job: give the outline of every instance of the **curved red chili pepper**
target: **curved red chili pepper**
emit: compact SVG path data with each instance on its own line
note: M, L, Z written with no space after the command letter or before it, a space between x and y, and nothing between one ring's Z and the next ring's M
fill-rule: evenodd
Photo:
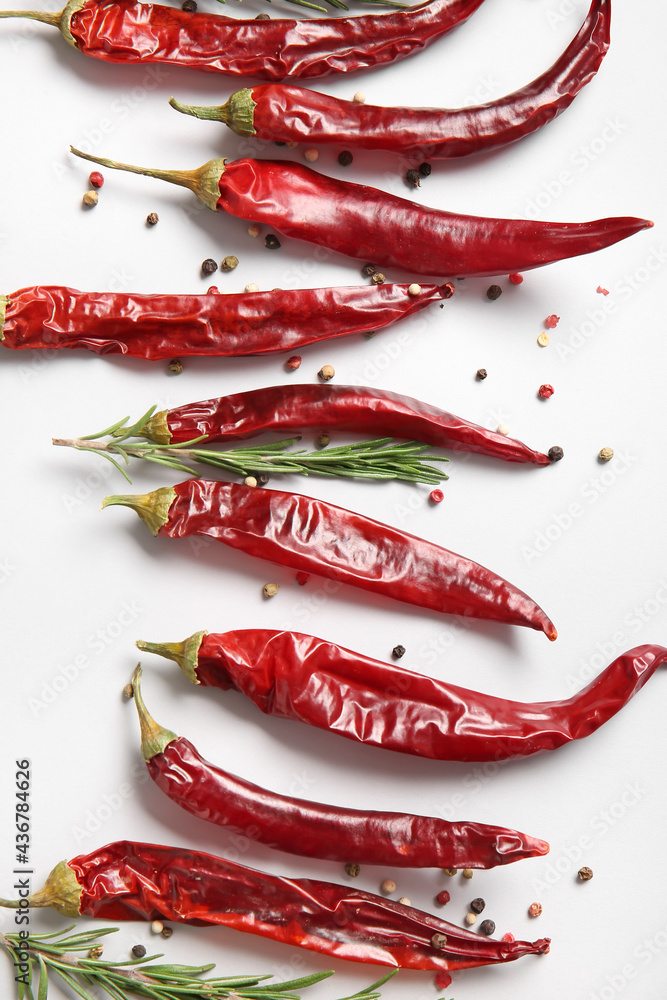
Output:
M198 534L278 564L323 576L426 609L530 627L544 632L552 641L558 636L554 625L532 599L500 577L475 562L425 540L350 511L307 496L225 482L191 479L174 487L162 488L142 496L108 496L101 506L126 505L135 510L154 534L177 539Z
M548 455L532 450L521 442L489 430L421 401L387 391L363 386L291 384L263 388L193 403L156 413L142 429L142 435L160 444L184 443L202 435L210 442L242 439L268 431L301 430L311 428L348 431L413 439L438 447L481 454L517 463L529 462L542 466L552 463Z
M163 5L138 3L133 0L72 0L60 14L16 11L0 11L0 17L27 16L58 26L66 40L84 54L115 63L161 63L232 75L247 75L267 80L280 80L288 76L302 79L363 69L394 62L419 51L467 20L484 0L436 0L391 13L334 18L246 20L199 12L195 14Z
M381 329L453 294L453 286L387 284L377 285L220 294L182 295L141 295L129 293L90 293L59 286L28 287L0 298L0 343L9 348L83 348L99 354L120 354L154 360L183 356L242 356L292 350L327 339ZM420 290L409 295L408 287Z
M190 188L209 208L258 223L265 223L284 236L327 247L331 250L387 267L401 268L413 274L460 276L487 276L526 271L552 262L600 250L653 225L649 220L627 217L608 218L582 223L561 223L476 217L435 210L365 185L338 180L315 172L311 168L287 161L241 159L230 163L218 158L193 171L164 171L122 164L70 148L75 155L110 168L145 174Z
M241 136L255 135L266 140L331 144L351 148L380 149L417 154L422 158L453 158L490 150L514 141L537 130L563 112L596 73L609 47L611 0L593 0L588 15L577 35L552 67L528 85L504 97L480 106L457 109L417 109L401 107L381 107L344 100L297 87L277 84L267 84L236 91L222 107L190 107L172 99L169 103L179 111L204 119L221 121Z
M552 750L570 741L586 738L615 715L667 660L667 648L649 644L633 648L616 659L595 679L570 699L530 704L511 701L472 691L378 661L315 637L294 632L256 629L213 634L198 632L183 643L167 644L137 643L141 648L176 660L191 681L207 686L239 690L267 715L297 720L365 744L433 759L464 761L497 761Z
M504 942L474 934L417 909L364 891L312 879L291 879L260 872L209 854L123 840L60 864L51 872L44 889L29 898L29 906L51 906L68 916L84 915L112 920L166 919L189 924L225 926L346 960L422 970L453 970L511 961L527 954L543 954L549 951L550 940ZM19 901L0 900L0 905L16 907Z
M159 788L179 806L197 817L224 827L240 830L252 839L273 848L302 856L332 861L414 868L436 867L489 868L548 853L549 844L507 828L466 822L454 823L438 818L403 813L348 809L277 794L230 773L206 761L189 741L159 726L146 710L140 689L141 668L137 667L131 683L141 725L142 751L150 775ZM138 643L140 648L151 650L150 644Z

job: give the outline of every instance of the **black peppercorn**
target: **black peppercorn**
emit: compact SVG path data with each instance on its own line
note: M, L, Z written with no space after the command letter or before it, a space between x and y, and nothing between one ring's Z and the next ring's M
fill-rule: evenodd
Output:
M481 381L487 378L487 371L485 368L481 368L477 370L476 375L476 379Z
M500 286L496 285L491 285L487 290L486 296L489 300L493 301L499 298L502 294L502 290Z
M197 5L196 0L185 0L182 4L182 10L188 12L197 12Z
M473 900L470 904L470 910L476 914L480 914L484 909L486 904L484 898L478 897Z
M406 649L404 646L399 644L393 648L392 652L392 656L397 659L399 659L405 655Z
M203 261L201 265L201 270L203 275L208 276L214 273L218 268L217 262L211 258L208 258Z
M360 874L361 869L359 864L350 862L345 865L345 871L350 877L355 878Z
M255 19L261 20L270 19L270 15L267 13L263 12L257 15L256 15Z
M146 955L147 951L144 945L138 944L132 947L131 952L132 956L136 958L142 958Z
M366 263L362 268L362 274L365 276L372 276L376 272L376 268L374 264Z
M267 234L264 241L265 245L268 249L276 249L280 248L281 244L277 237L273 234Z
M258 474L257 479L258 485L265 486L270 480L269 475L265 474Z
M431 175L432 169L431 165L427 163L422 163L419 168L419 172L422 177L427 177Z
M479 929L481 933L487 936L491 935L495 932L496 926L494 920L486 919L480 924Z
M349 151L345 150L338 154L338 162L341 166L346 167L350 165L353 161L353 154Z
M550 461L555 462L559 461L564 457L564 452L562 448L558 446L554 446L549 449L547 454Z
M147 225L152 226L156 225L159 220L158 213L152 212L147 216L146 221Z
M406 183L411 187L415 188L420 186L420 172L415 169L410 169L406 172L405 179Z

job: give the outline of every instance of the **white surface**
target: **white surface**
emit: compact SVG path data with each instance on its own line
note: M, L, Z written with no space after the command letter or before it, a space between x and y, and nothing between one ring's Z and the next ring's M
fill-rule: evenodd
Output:
M536 701L569 696L621 651L667 638L667 567L665 563L665 229L662 41L667 30L666 7L617 3L610 50L597 77L559 120L524 142L476 160L437 164L414 198L424 204L481 215L573 220L625 214L654 218L656 227L595 255L530 272L495 303L485 300L488 278L458 283L456 299L376 336L305 348L298 379L313 382L322 363L334 364L337 383L366 383L422 398L490 427L506 421L513 435L538 448L561 444L567 457L554 468L525 468L453 454L443 504L430 507L427 488L294 479L284 485L366 513L476 558L530 593L552 617L561 635L554 645L536 632L477 623L461 629L454 620L342 590L331 596L317 579L299 589L290 572L223 550L193 556L190 545L156 541L126 509L97 510L106 493L126 491L118 473L99 458L52 449L50 437L93 432L123 415L290 380L280 358L187 361L183 375L169 378L165 366L85 355L2 352L3 526L0 554L4 652L0 776L0 894L12 896L14 760L31 758L34 888L56 862L122 838L184 845L232 856L271 872L343 880L340 866L303 860L249 844L187 817L152 785L142 767L135 710L119 696L137 659L134 639L177 640L200 628L295 627L386 660L396 642L406 646L405 666L501 696ZM441 995L462 1000L484 997L654 1000L665 993L667 949L664 675L658 675L622 713L590 739L551 754L499 767L436 763L366 748L299 725L266 718L240 696L190 688L167 662L145 656L145 698L157 721L190 738L208 758L276 790L348 806L390 808L505 824L551 841L551 856L476 875L471 884L431 871L393 873L366 867L355 884L372 891L391 873L401 894L427 910L445 884L454 897L442 916L460 924L472 896L483 895L500 934L553 938L551 955L463 973ZM249 239L245 223L197 210L188 191L108 170L96 210L79 209L90 168L67 154L69 142L129 162L189 168L217 155L275 155L275 147L236 138L222 127L175 115L165 103L172 94L190 103L220 103L240 82L175 69L109 66L76 53L49 26L5 21L0 24L0 103L2 107L0 260L3 292L38 283L62 283L89 290L196 291L211 283L236 292L252 279L263 288L358 282L360 265L340 258L319 263L311 247L286 241L276 254ZM348 98L361 87L371 103L453 106L492 99L528 82L552 62L574 35L588 7L584 0L503 0L484 4L469 23L420 56L371 74L313 82L313 88ZM312 997L337 998L370 983L383 970L343 963L222 929L177 928L165 951L172 960L217 962L220 973L274 971L281 977L332 967L338 974ZM320 153L320 170L409 196L397 156L359 153L347 171L336 164L337 149ZM437 996L431 974L404 973L384 988L385 997L427 1000ZM137 940L154 946L147 925L126 925L106 951L121 958ZM242 261L235 272L202 280L199 262L233 253ZM134 493L182 478L133 466ZM546 314L562 317L547 350L536 345ZM33 931L65 925L55 913L34 912ZM276 599L263 601L260 586L270 578L282 584ZM12 995L12 970L1 960L2 997ZM596 453L607 444L617 451L613 463L600 467ZM545 380L557 390L546 404L535 393ZM581 863L596 873L586 886L575 879ZM545 908L537 921L525 912L535 899ZM155 229L143 226L150 210L161 216ZM249 0L243 11L267 10L261 0ZM480 384L473 375L483 365L490 377ZM279 153L301 162L300 149Z

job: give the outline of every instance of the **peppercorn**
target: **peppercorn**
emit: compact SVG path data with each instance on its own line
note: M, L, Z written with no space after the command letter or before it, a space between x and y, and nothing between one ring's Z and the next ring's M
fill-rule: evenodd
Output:
M435 985L437 990L443 990L450 986L452 982L452 976L447 972L443 971L436 974L435 979Z
M173 927L165 926L161 932L161 936L166 939L170 938L173 934Z
M476 373L476 379L481 381L487 378L488 373L485 368L479 368Z
M345 873L352 878L356 878L360 874L361 868L359 864L350 862L345 865Z
M376 268L374 264L366 263L362 268L362 274L365 276L371 276L376 273Z
M372 276L372 282L375 284L380 284L384 283L386 279L384 274L381 272L375 272Z
M455 868L443 868L442 870L445 875L449 877L454 877L452 876L456 875L458 870Z
M244 286L244 292L249 294L259 292L259 287L255 282L250 282Z
M418 296L421 292L421 286L417 283L411 283L408 288L408 295L413 296Z
M350 151L346 150L339 153L338 158L338 162L341 166L346 167L350 165L353 161L353 155Z
M470 868L464 868L462 871L462 876L466 879L472 879L473 875L473 870Z
M552 463L559 461L563 458L564 452L562 448L558 446L552 446L548 451L547 455L549 459Z
M444 494L442 490L438 489L433 489L429 495L430 501L435 504L441 503L444 499Z
M485 907L485 900L480 897L476 897L470 904L470 908L474 913L478 914L482 913Z
M97 171L92 171L89 176L89 182L92 188L98 189L102 187L104 183L104 178L102 174Z
M222 261L220 266L222 271L228 272L232 271L238 266L239 262L238 258L233 255L227 255Z
M310 148L304 151L304 158L309 162L315 162L319 157L319 151L313 148Z
M97 205L98 201L98 193L94 190L89 190L83 195L82 200L83 205L87 208L91 208Z
M603 462L607 462L611 460L614 456L614 452L612 448L608 447L603 447L598 454L598 458Z
M146 225L153 226L157 224L159 220L158 213L152 212L147 215L146 220Z
M539 398L543 399L547 399L551 397L554 393L554 389L552 385L548 384L542 384L538 390L538 394Z
M447 890L443 890L435 896L435 903L438 905L443 906L450 902L451 897L449 892Z
M477 920L477 915L473 912L469 912L466 914L465 921L466 925L471 926L475 924Z
M491 935L495 932L496 926L494 921L489 919L485 919L479 926L479 931L483 934L487 936Z
M296 581L299 586L304 586L307 582L310 576L311 575L303 571L298 571L295 576Z
M317 437L317 445L319 448L323 448L329 445L331 439L329 433L323 432Z
M260 226L256 223L252 223L248 228L248 234L254 238L258 236L260 232Z
M102 956L103 952L103 947L98 945L94 947L89 950L87 955L88 959L94 960L98 959Z
M160 934L164 929L164 924L158 920L154 920L151 924L151 932L154 934Z
M531 904L528 910L529 916L533 918L537 917L541 915L543 909L541 904L536 902Z
M399 659L403 657L406 652L406 648L401 644L395 646L392 650L392 655L395 659Z
M275 583L268 583L264 585L263 589L264 597L271 598L277 594L279 590L279 585Z
M255 19L261 20L270 19L270 15L267 13L263 12L257 15L256 15Z
M420 187L420 174L418 170L414 169L410 169L406 172L405 179L408 186L413 188Z
M438 949L442 949L446 946L447 942L447 936L441 933L435 933L431 939L431 943L434 948Z
M501 423L497 426L496 431L497 433L505 436L509 435L510 429L508 424Z
M269 474L264 473L257 476L257 481L258 485L263 486L267 485L270 480Z
M301 356L295 355L288 358L285 364L289 369L294 370L298 369L302 362Z
M537 337L537 342L539 346L544 347L548 346L550 339L548 334L544 331Z
M142 958L146 955L147 951L144 945L138 944L132 947L131 952L132 956L136 958Z
M499 298L502 294L502 290L500 286L494 284L488 287L486 294L488 299L493 301Z
M264 241L265 247L272 250L280 248L281 244L277 237L273 234L267 234Z
M395 892L397 887L395 881L391 879L384 879L380 886L380 890L382 894L386 895L390 895Z
M419 167L419 172L422 177L427 177L431 175L432 169L431 164L424 162Z
M407 906L411 906L411 899L405 896L402 896L396 901L400 904Z
M509 282L515 285L518 285L522 283L524 279L522 275L518 273L513 273L509 275Z
M258 480L253 476L249 475L244 478L244 484L249 487L256 487L258 484Z
M177 375L181 374L184 370L184 366L180 359L174 358L169 362L168 369L170 373Z
M134 693L133 686L130 682L124 686L122 691L123 697L127 700L132 700Z
M318 371L318 375L322 380L327 381L331 380L335 374L335 369L330 365L325 365Z
M201 267L202 274L205 276L208 276L214 273L218 268L216 261L211 258L207 258L202 262Z
M364 339L371 339L376 336L377 332L377 330L372 330L368 331L365 331L363 334Z
M196 0L185 0L182 4L182 10L186 12L197 12L197 5Z
M552 314L547 317L545 321L545 325L549 328L555 328L561 318L556 315Z
M578 878L583 881L590 881L593 877L593 872L590 867L584 866L578 872Z
M357 103L365 103L366 99L365 93L361 91L357 91L353 96L353 101Z

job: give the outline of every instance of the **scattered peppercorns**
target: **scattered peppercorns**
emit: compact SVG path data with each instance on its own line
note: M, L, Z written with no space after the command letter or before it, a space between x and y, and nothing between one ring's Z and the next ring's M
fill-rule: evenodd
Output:
M484 899L480 897L476 897L470 904L470 908L474 913L478 914L482 913L485 908L486 904Z
M477 920L477 915L473 912L468 912L465 917L465 922L467 926L471 926L475 924Z
M140 944L132 946L131 952L132 956L136 958L142 958L146 956L147 951L144 945Z
M449 892L447 890L443 890L435 896L435 903L438 905L443 906L450 902L451 897Z
M420 187L420 172L416 169L408 169L405 175L405 180L408 186L414 188Z
M263 486L267 485L270 480L269 474L263 473L256 477L257 479L257 483L259 486Z
M516 939L514 935L510 932L508 932L503 935L501 939L503 942L510 943L514 942Z
M399 659L403 657L406 652L406 648L400 644L395 646L392 650L392 655L395 659Z
M207 258L202 262L201 267L201 271L204 276L209 276L215 272L218 268L217 262L211 258Z
M277 237L273 234L267 234L264 241L266 248L271 249L276 249L280 248L281 244Z
M344 150L339 153L338 158L338 162L341 166L346 167L350 165L353 161L353 154L348 150Z
M92 948L88 951L88 958L94 960L98 959L102 956L103 952L103 947L98 945Z
M549 450L547 454L549 460L553 463L561 460L564 456L564 452L562 448L558 446L552 446Z
M481 933L487 936L491 935L495 932L496 926L494 920L486 919L480 924L479 929Z
M584 866L578 872L578 878L583 881L590 881L593 877L593 872L590 867Z
M538 345L542 347L546 347L550 342L550 336L544 331L538 336L537 341Z
M251 237L255 238L259 235L260 231L260 226L256 223L252 223L248 228L248 233Z
M244 478L244 484L249 487L257 487L258 481L256 477L251 475L249 475Z
M380 272L375 272L372 276L372 282L375 284L380 284L384 283L386 279L384 273Z
M222 271L228 272L232 271L238 266L239 262L238 258L233 255L227 255L222 261L220 266Z
M417 283L411 283L408 288L408 295L415 297L421 293L421 286Z
M318 375L322 380L327 381L331 380L335 374L335 369L330 365L325 365L318 371Z
M311 575L303 571L298 571L295 577L296 581L299 586L304 586L307 582L310 576Z
M94 190L89 190L84 194L82 198L82 202L85 208L90 208L95 207L98 203L98 193Z
M146 224L149 226L153 226L157 224L159 220L158 213L152 212L147 215L146 220Z
M365 276L372 276L376 271L376 266L370 263L366 263L362 268L362 274Z
M554 393L554 389L552 385L548 384L542 384L538 390L538 394L539 398L543 399L547 399L551 397Z
M438 932L433 935L431 939L431 943L433 947L437 949L442 949L446 947L447 941L447 936L443 934Z
M614 452L612 448L608 447L603 447L598 454L598 458L603 462L609 462L614 456Z
M352 878L356 878L360 874L361 868L359 864L350 862L345 865L345 873Z
M173 928L169 926L164 926L161 932L161 936L166 939L170 938L173 934Z
M480 381L481 381L486 379L488 374L487 370L485 368L481 368L477 370L475 378Z
M286 148L294 149L298 147L299 143L295 141L289 141L285 143Z
M279 585L275 583L266 583L263 588L263 592L265 597L270 598L274 597L278 593L279 589Z
M175 358L170 361L168 365L168 369L171 374L177 375L181 374L184 370L184 366L180 359Z
M207 295L215 295L219 294L219 290L217 286L213 285L212 285L210 286L209 286L206 292Z
M445 875L449 877L452 877L457 874L458 869L454 868L443 868L442 870Z
M298 355L294 355L289 357L286 362L286 367L292 370L295 370L299 368L302 362L302 357Z
M317 149L312 148L308 148L304 153L304 158L309 162L315 162L319 157L319 153Z
M270 15L267 13L263 12L257 15L256 15L255 19L261 20L270 19Z
M319 448L324 448L328 446L331 439L329 434L323 431L318 437L316 443Z
M397 887L395 881L391 879L384 879L380 885L380 892L384 895L390 895L395 892Z
M518 273L513 273L509 275L509 282L515 285L518 285L522 283L524 279L522 275Z
M186 12L193 12L193 13L197 11L197 5L196 0L185 0L182 4L182 10Z
M134 695L133 684L129 683L124 686L122 691L123 697L127 700L131 700Z
M253 282L249 282L244 288L244 292L249 294L259 292L259 286Z
M151 924L151 932L154 934L161 934L164 929L164 924L158 920L154 920Z
M510 426L504 423L500 423L496 429L496 433L506 436L510 433Z
M461 873L464 879L472 879L473 875L473 870L470 868L464 868Z
M493 301L499 298L502 294L502 290L500 286L494 284L490 286L487 290L486 295L489 300Z
M529 906L528 913L530 917L535 918L541 915L543 909L540 903L535 902Z
M447 971L443 971L437 973L435 977L435 985L438 990L443 990L450 986L452 982L452 977Z
M353 96L353 102L364 104L366 100L366 96L364 92L358 90Z
M441 503L444 499L444 494L442 490L438 489L433 489L429 495L429 499L433 504L437 504Z
M102 187L104 183L104 178L102 174L97 171L92 171L89 176L89 182L92 188L98 189Z
M424 162L419 167L419 172L422 177L427 177L431 175L432 169L431 164Z

